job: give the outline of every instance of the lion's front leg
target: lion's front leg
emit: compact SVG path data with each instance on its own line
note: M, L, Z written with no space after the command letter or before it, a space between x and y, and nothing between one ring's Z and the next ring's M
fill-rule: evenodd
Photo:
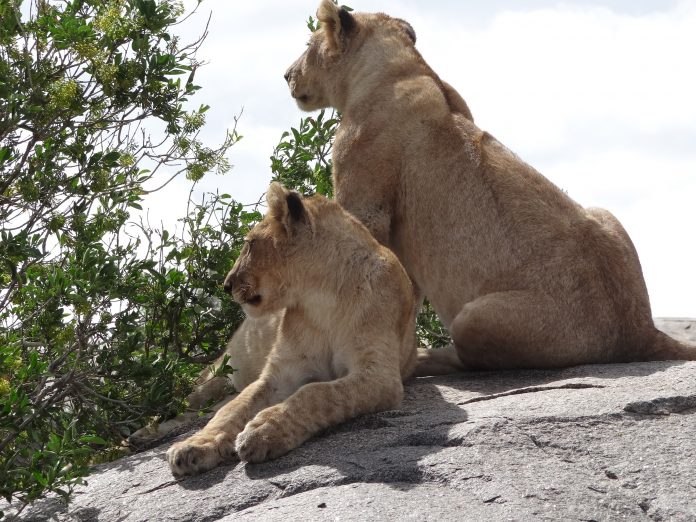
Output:
M167 452L167 457L172 473L177 476L197 474L213 468L234 455L237 435L243 430L246 423L260 410L268 405L272 400L272 391L268 380L261 378L246 388L233 400L221 408L202 430L185 440L172 445Z
M285 401L262 411L246 425L245 429L237 436L236 451L242 461L259 462L278 457L297 447L316 433L326 428L362 414L394 408L399 405L404 392L398 368L390 368L387 375L372 376L361 373L352 374L334 381L310 383L303 386Z

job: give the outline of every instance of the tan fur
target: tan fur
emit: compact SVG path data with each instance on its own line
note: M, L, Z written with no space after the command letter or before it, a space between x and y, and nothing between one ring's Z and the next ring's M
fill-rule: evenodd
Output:
M653 325L648 297L636 251L621 224L603 209L584 209L473 122L464 101L432 71L414 47L414 33L406 23L383 14L344 14L329 0L322 1L318 15L322 29L314 33L306 52L285 72L292 95L302 109L311 110L331 106L343 113L333 148L335 195L340 204L364 223L377 239L394 250L422 295L427 296L452 335L460 360L471 368L558 367L584 363L657 359L695 359L696 350L659 333Z
M247 236L247 243L226 279L225 287L242 306L250 317L258 318L285 311L280 318L277 335L260 377L219 410L203 430L184 441L174 444L166 454L174 475L192 474L210 469L236 452L242 460L258 462L284 454L325 428L361 414L398 407L403 393L402 380L410 376L416 363L414 297L410 280L395 256L372 237L367 229L334 202L320 196L303 199L273 183L267 194L269 213Z

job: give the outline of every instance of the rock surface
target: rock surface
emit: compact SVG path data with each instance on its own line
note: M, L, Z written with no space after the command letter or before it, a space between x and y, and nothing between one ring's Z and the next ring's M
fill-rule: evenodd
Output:
M521 371L465 373L445 377L416 379L407 384L405 399L401 409L360 417L313 439L278 460L255 466L233 462L202 475L174 480L165 461L166 445L99 467L67 508L50 499L36 504L19 515L22 520L96 521L215 520L597 520L696 520L696 362L674 362L591 365L555 371ZM658 326L675 336L696 343L696 320L660 320Z

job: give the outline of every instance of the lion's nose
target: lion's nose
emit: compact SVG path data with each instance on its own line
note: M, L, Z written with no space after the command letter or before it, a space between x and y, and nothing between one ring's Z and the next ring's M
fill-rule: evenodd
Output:
M224 283L223 287L225 292L229 294L232 294L233 288L234 288L237 277L234 270L231 270L226 277Z
M288 82L290 81L291 71L289 68L284 75L284 79Z

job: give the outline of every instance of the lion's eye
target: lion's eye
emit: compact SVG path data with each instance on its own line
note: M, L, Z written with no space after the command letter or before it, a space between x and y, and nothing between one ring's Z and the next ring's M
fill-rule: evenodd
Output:
M245 238L244 243L249 251L251 251L251 249L255 241L254 239L246 239Z

